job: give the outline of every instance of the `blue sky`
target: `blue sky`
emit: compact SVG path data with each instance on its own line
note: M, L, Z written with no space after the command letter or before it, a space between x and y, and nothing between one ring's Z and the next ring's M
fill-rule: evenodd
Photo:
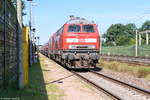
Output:
M40 44L43 44L47 42L51 34L55 32L68 20L70 15L74 15L76 16L85 18L89 20L94 21L98 24L99 28L101 34L105 32L111 24L121 23L124 24L130 23L134 23L139 27L146 20L150 19L150 0L32 0L38 5L33 8L33 9L35 17L35 27L37 28L36 35L40 36ZM28 24L29 16L29 4L26 0L26 11L27 15L24 18L24 24Z

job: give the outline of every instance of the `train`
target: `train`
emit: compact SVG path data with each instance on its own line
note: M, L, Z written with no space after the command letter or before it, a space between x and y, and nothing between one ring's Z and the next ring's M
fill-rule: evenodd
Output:
M46 56L48 56L48 43L45 44L41 46L40 47L39 49L42 54Z
M41 47L41 51L43 54L69 68L76 68L74 69L81 68L95 68L97 63L99 62L100 54L99 56L100 50L100 36L98 28L98 25L96 24L92 21L88 21L87 19L78 17L70 16L70 20L68 21L60 28L55 33L50 36L49 40L46 44Z

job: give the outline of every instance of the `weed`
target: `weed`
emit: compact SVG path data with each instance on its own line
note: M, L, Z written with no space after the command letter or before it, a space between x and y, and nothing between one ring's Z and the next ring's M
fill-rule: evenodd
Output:
M101 59L100 63L100 67L101 66L105 68L109 69L113 71L120 72L125 72L136 77L141 78L149 79L150 75L150 67L148 66L140 66L130 65L126 63L124 63L117 61L109 61Z

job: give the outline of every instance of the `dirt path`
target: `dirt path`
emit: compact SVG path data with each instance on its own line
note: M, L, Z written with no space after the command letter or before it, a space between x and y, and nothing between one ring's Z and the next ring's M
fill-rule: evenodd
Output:
M61 100L107 100L105 96L97 90L91 86L82 81L71 73L67 71L62 67L53 61L40 54L40 59L42 62L43 69L41 70L43 70L44 80L46 85L53 84L57 85L57 87L58 87L60 91L58 93L61 93L62 97L61 96ZM48 93L49 93L48 89L47 92ZM49 100L53 100L51 99L49 98ZM57 94L57 90L56 93Z

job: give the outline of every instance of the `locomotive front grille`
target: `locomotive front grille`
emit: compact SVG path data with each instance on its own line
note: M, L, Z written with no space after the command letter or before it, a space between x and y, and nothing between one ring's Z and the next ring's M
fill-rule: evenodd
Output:
M95 49L95 46L93 45L69 45L69 49Z
M76 48L81 49L85 49L89 47L87 46L77 46Z

